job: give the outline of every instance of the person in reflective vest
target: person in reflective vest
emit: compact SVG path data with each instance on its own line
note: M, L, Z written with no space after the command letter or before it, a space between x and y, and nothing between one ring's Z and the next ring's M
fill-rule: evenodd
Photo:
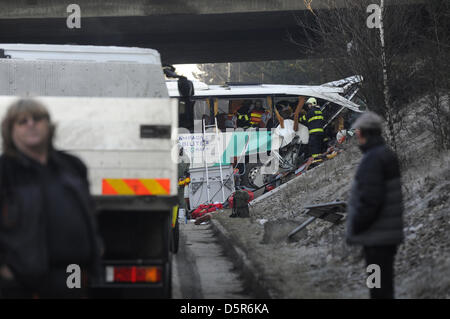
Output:
M187 216L189 217L188 212L190 208L189 201L189 193L190 175L189 171L190 163L190 159L188 155L184 151L183 147L180 146L179 154L178 173L179 180L178 181L178 190L179 208L184 208Z
M307 126L309 131L309 156L313 158L312 163L319 163L323 161L320 157L323 152L324 146L324 140L325 136L323 127L325 123L324 118L316 99L314 98L309 98L306 102L307 109L305 114L299 118L299 122Z
M262 119L262 118L265 113L265 111L260 101L258 100L257 99L255 106L255 108L251 111L250 116L250 125L253 127L261 127L261 124L263 124Z
M245 101L243 106L238 110L236 115L237 117L237 127L246 129L250 127L251 126L250 121L250 113L249 115L250 109L250 103L249 103L246 101Z

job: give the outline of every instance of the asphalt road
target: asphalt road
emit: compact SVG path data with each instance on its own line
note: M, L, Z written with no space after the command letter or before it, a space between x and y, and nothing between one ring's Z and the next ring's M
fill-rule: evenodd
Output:
M216 299L220 298L227 299L242 299L251 298L251 294L245 291L242 279L235 269L233 263L225 256L224 251L214 234L209 224L203 225L196 225L188 220L187 224L180 220L180 244L178 253L174 255L173 262L173 298L180 299L196 299L207 298Z

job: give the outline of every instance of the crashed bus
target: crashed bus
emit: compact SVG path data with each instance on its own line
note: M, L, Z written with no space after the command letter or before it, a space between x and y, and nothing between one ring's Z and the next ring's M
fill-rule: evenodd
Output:
M325 118L327 135L334 139L337 132L349 126L342 122L344 118L349 121L363 110L357 94L363 79L359 76L353 76L344 79L319 85L283 85L240 83L227 83L223 85L209 85L199 82L193 82L192 94L184 97L178 80L166 80L170 97L179 99L179 128L178 143L190 160L191 183L189 187L190 210L203 203L224 202L234 191L236 186L233 174L239 176L238 182L241 188L258 189L267 182L261 168L276 155L281 162L292 168L299 165L303 158L297 157L291 164L282 159L293 155L279 150L291 142L276 143L274 133L278 123L273 109L279 101L288 101L294 108L299 97L313 97L318 100ZM245 129L236 124L236 114L244 104L263 107L265 119L269 118L272 122L270 126ZM308 142L308 131L303 129L299 133L299 141Z

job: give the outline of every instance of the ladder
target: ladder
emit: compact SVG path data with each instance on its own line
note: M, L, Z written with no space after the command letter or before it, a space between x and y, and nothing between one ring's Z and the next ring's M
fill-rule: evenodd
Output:
M205 166L206 175L207 191L207 195L208 203L211 203L210 193L209 176L208 166L208 162L205 157L206 140L205 135L206 137L206 129L210 128L214 128L215 132L215 138L216 146L215 150L218 150L219 154L219 162L220 180L222 196L223 200L222 201L223 204L225 201L224 183L223 179L222 160L221 155L222 157L222 150L219 133L217 122L217 118L215 116L214 121L215 119L214 125L206 125L205 119L202 119L203 133L203 155Z

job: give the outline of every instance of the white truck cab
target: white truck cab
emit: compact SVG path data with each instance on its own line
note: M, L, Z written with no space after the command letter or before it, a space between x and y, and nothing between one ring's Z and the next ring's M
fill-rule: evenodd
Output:
M88 167L91 192L94 197L99 231L104 242L103 273L102 280L94 288L99 297L152 297L167 298L171 296L172 248L175 236L177 197L177 153L172 152L177 139L178 123L177 102L169 97L163 74L159 53L153 49L62 45L0 44L0 117L16 98L31 97L40 101L49 109L52 119L57 125L55 145L57 149L67 151L81 158ZM133 275L138 269L148 274L140 278Z

